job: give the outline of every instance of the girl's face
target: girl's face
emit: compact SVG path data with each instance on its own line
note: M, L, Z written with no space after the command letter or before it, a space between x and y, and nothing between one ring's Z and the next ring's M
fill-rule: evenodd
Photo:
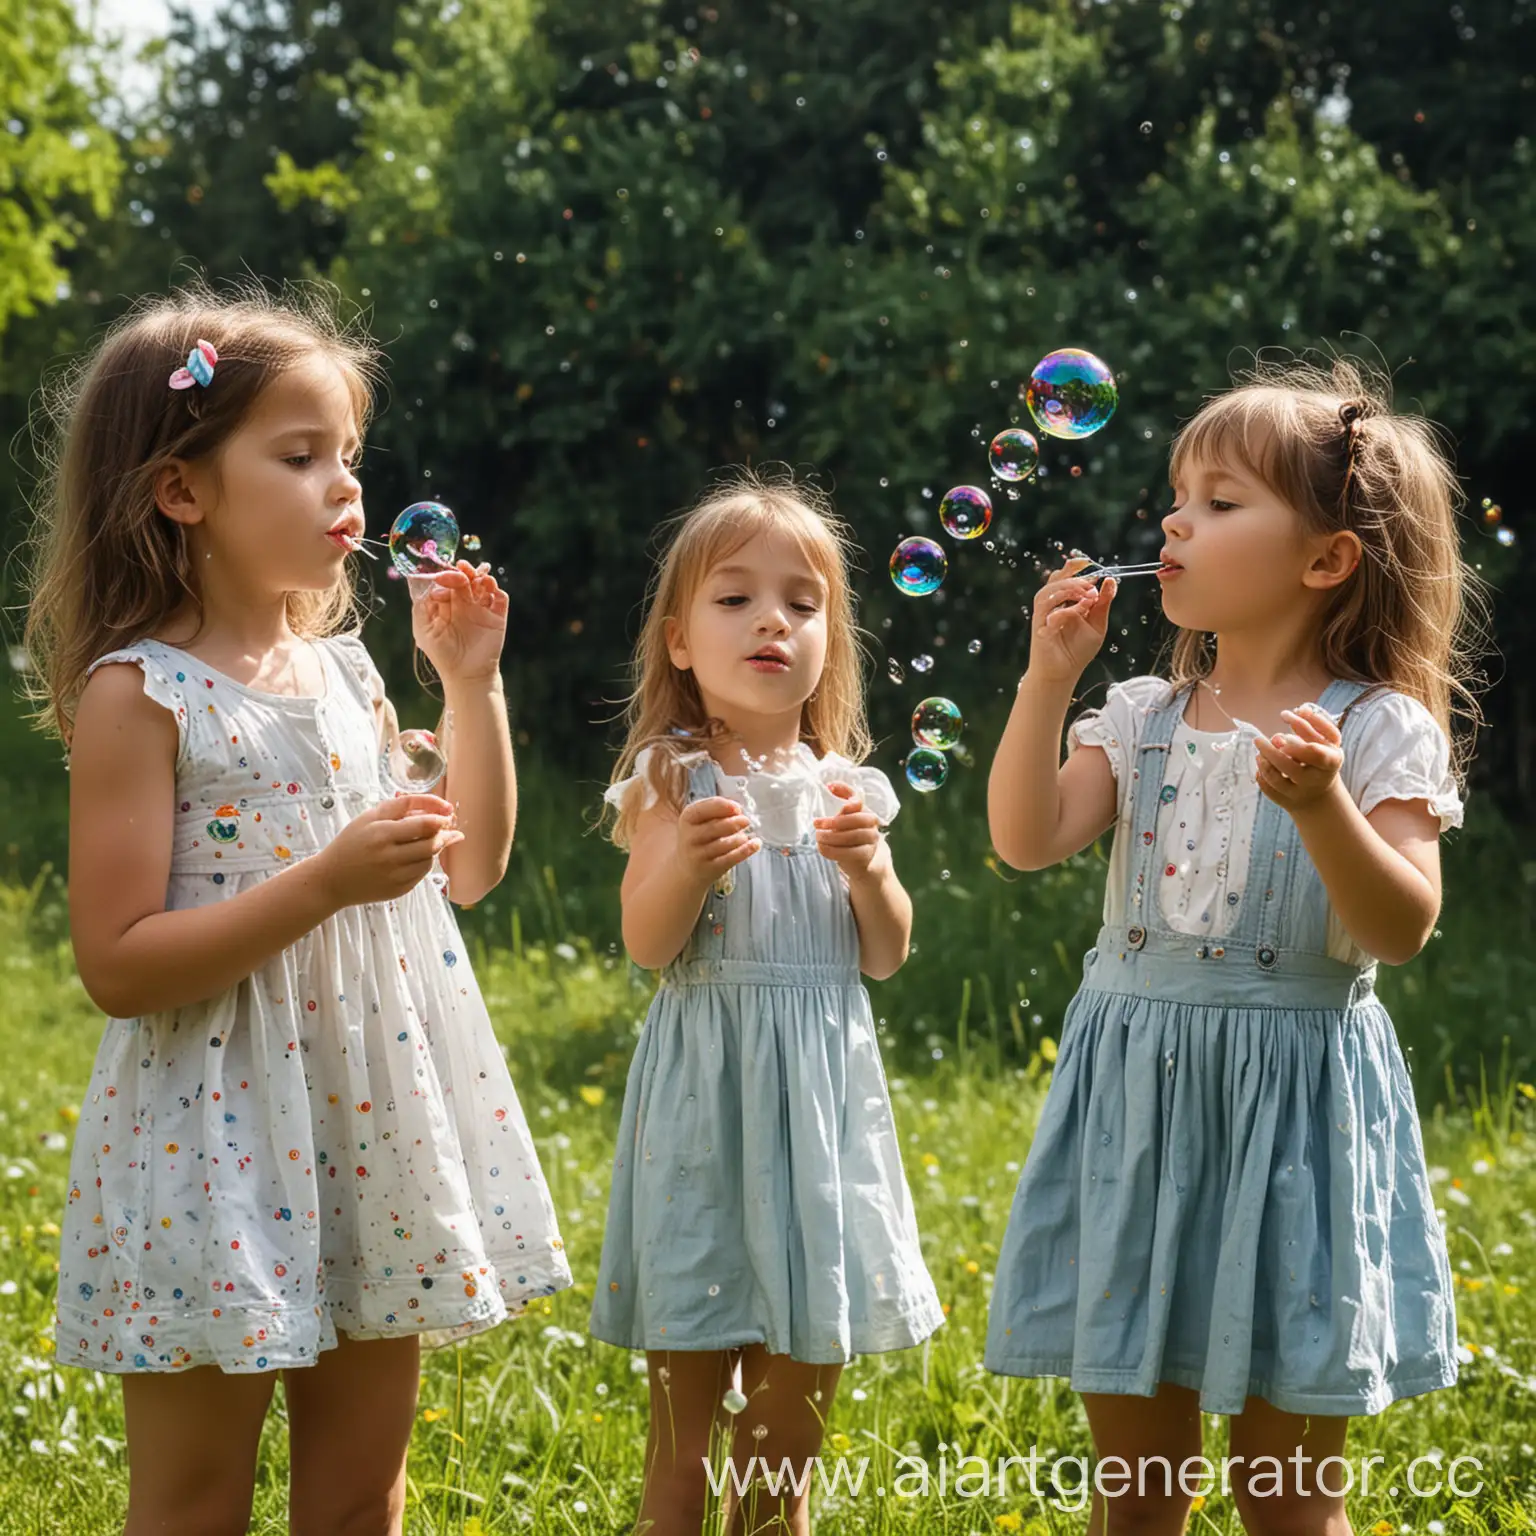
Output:
M707 711L736 730L774 725L799 727L802 707L821 679L827 649L826 582L813 568L797 542L779 531L758 534L728 554L699 584L683 615L666 619L666 639L673 664L681 670L692 669Z
M1161 555L1179 569L1158 576L1168 620L1183 628L1219 633L1262 627L1294 616L1299 601L1336 584L1352 569L1359 549L1353 534L1310 534L1298 512L1249 472L1229 463L1208 463L1190 459L1183 464L1174 491L1175 505L1162 521L1166 541Z
M208 574L231 575L255 594L327 589L337 581L348 549L343 535L361 536L364 525L360 485L355 474L360 445L351 392L339 366L319 354L278 375L260 394L244 424L223 444L214 461L183 464L162 476L160 505L167 514L195 526L194 547L210 558Z

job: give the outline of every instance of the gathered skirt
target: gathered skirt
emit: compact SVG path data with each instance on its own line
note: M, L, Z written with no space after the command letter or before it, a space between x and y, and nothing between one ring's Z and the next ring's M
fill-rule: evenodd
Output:
M628 1076L591 1331L601 1340L637 1350L705 1350L759 1343L809 1363L845 1363L852 1355L908 1348L941 1326L943 1313L921 1254L867 995L850 967L724 961L702 963L695 984L663 984L652 1003Z
M1433 1201L1411 1085L1389 1015L1371 992L1344 1008L1213 1005L1093 986L1091 953L1085 984L1068 1009L1053 1078L1020 1180L997 1268L984 1361L991 1371L1018 1376L1064 1376L1079 1391L1152 1396L1162 1381L1196 1390L1204 1412L1238 1414L1250 1395L1293 1413L1372 1414L1399 1398L1451 1385L1458 1374L1450 1265Z

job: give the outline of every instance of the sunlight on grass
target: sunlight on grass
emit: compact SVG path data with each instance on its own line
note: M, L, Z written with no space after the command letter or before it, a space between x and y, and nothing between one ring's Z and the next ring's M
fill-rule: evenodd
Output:
M519 943L481 955L479 969L537 1139L577 1278L575 1289L535 1303L525 1318L425 1358L406 1524L412 1533L628 1532L641 1485L646 1395L643 1359L589 1340L585 1328L604 1221L611 1154L629 1047L649 989L604 947ZM890 1082L927 1259L948 1318L926 1348L854 1361L830 1413L823 1478L840 1477L836 1491L815 1500L819 1532L1016 1532L1037 1536L1083 1529L1084 1516L1067 1480L1051 1488L1050 1462L1092 1452L1084 1418L1066 1383L1002 1380L980 1363L996 1251L1055 1052L1047 1034L1022 1066L1000 1067L964 1040L957 1020L933 1068ZM0 1051L8 1065L0 1092L0 1368L11 1398L1 1435L0 1532L99 1533L121 1520L126 1484L120 1392L111 1379L53 1365L51 1315L68 1152L100 1027L58 937L57 891L45 878L31 887L0 885ZM1506 1076L1424 1126L1456 1279L1463 1364L1461 1384L1356 1422L1348 1449L1353 1466L1379 1453L1371 1494L1351 1501L1354 1529L1378 1536L1536 1530L1536 1138L1536 1088ZM286 1453L280 1393L263 1444L254 1531L285 1530ZM1423 1456L1418 1485L1442 1484L1453 1457L1477 1456L1483 1488L1475 1497L1412 1497L1404 1481L1408 1463ZM1041 1454L1040 1500L1017 1469L1006 1497L995 1494L998 1458L1031 1452ZM1234 1505L1216 1489L1199 1503L1192 1532L1238 1532ZM1205 1454L1224 1454L1225 1427L1208 1417ZM978 1462L994 1468L989 1497L979 1497ZM926 1498L909 1459L922 1457L929 1471Z

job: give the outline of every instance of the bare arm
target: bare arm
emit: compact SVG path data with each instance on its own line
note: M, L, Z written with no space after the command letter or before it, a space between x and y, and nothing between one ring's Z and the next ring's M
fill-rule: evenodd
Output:
M385 899L384 891L407 890L427 869L431 849L447 839L448 806L429 796L412 796L366 813L323 851L231 898L200 908L165 911L172 853L177 733L171 714L145 694L138 666L113 664L93 674L79 701L71 749L69 895L71 930L80 978L93 1002L114 1017L125 1018L187 1006L229 989L342 907L361 899ZM427 806L441 806L441 815L413 814Z
M990 773L988 785L989 831L998 855L1014 869L1035 870L1051 867L1090 844L1116 822L1117 788L1107 754L1097 746L1083 745L1062 764L1060 754L1066 715L1076 679L1036 675L1033 669L1023 677Z
M444 745L448 766L439 792L456 806L457 825L466 837L440 860L449 880L449 898L463 906L480 900L499 884L507 870L517 815L516 771L502 679L499 670L484 678L444 678Z
M913 913L911 900L896 874L888 843L882 837L880 849L865 875L849 877L850 899L860 938L860 969L873 980L887 979L903 965L909 952Z
M1368 816L1363 815L1338 778L1332 791L1314 803L1291 810L1301 838L1319 873L1341 925L1359 947L1385 964L1402 965L1420 952L1434 928L1441 907L1440 820L1425 801L1389 801L1376 805Z
M1099 747L1083 747L1061 763L1061 745L1066 714L1078 679L1103 643L1117 583L1112 577L1100 586L1074 574L1088 563L1077 558L1047 576L1032 608L1029 667L1021 681L988 781L989 831L998 854L1012 867L1030 870L1046 868L1083 849L1114 823L1117 812L1116 786L1107 756Z

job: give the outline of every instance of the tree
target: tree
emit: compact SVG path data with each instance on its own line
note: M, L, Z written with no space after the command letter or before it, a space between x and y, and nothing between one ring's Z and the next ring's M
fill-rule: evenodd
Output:
M92 114L91 63L68 0L0 0L0 193L0 341L13 317L32 315L68 290L62 258L78 241L85 218L106 216L122 169L115 144Z

